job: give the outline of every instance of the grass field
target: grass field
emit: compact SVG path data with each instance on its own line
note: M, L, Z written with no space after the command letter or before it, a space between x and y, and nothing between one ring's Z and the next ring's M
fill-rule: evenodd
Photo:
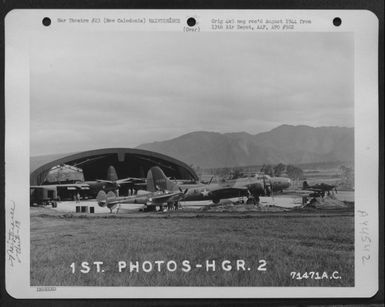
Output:
M121 216L81 216L54 213L49 209L31 208L31 286L210 286L354 286L354 222L353 211L279 213L275 214L256 214L224 213L203 215L194 213L156 213ZM130 273L128 269L118 272L118 261L135 262L153 261L157 260L174 261L178 264L178 270L171 272L162 267L159 273L156 268L149 272L140 271ZM337 270L342 279L292 279L289 272L317 272L330 274ZM95 269L86 274L78 272L82 261L102 261L104 272L97 273ZM244 259L246 271L240 270L223 271L219 264L224 260L229 260L234 264L237 259ZM195 264L205 264L205 260L216 261L216 271L207 271L203 268L195 268ZM182 272L182 260L189 260L193 268L188 272ZM266 260L266 271L257 271L260 259ZM70 264L76 262L76 270L73 274Z

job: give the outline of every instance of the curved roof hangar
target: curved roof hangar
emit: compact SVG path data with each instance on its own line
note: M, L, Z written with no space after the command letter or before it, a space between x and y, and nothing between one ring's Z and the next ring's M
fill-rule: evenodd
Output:
M185 163L169 156L158 153L145 150L128 148L106 148L81 152L73 154L33 157L31 159L30 185L43 185L49 172L55 166L65 164L75 166L82 169L86 181L106 178L108 167L112 165L116 170L119 178L134 177L145 178L149 169L154 166L160 166L167 176L172 178L190 180L198 180L198 176L192 168Z

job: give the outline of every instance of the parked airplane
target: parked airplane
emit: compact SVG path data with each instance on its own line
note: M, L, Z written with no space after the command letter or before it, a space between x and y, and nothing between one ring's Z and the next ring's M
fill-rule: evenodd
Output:
M98 192L102 190L109 191L113 191L117 194L119 194L119 189L121 185L128 184L139 184L144 182L144 178L140 178L130 177L122 179L118 179L118 176L116 171L114 167L112 165L108 167L107 174L107 179L97 179L93 181L86 181L82 184L86 184L89 185L91 192L92 195L97 195Z
M100 191L97 196L98 205L102 207L108 207L111 212L121 204L144 204L146 210L156 210L156 206L163 212L163 207L167 205L168 208L177 208L179 200L181 200L186 193L187 189L183 192L176 184L168 179L159 167L155 166L148 171L146 182L146 187L147 193L143 194L124 197L116 196L111 190L107 195L104 191Z
M103 190L106 191L113 191L118 193L120 187L125 184L143 184L144 180L143 178L139 178L131 177L122 179L118 179L116 171L112 165L108 167L106 179L99 179L91 181L68 183L63 183L49 184L37 186L30 186L30 201L31 205L36 204L49 204L55 201L65 199L71 199L77 194L95 197L99 191Z
M328 196L331 192L334 191L337 193L337 190L335 185L331 185L323 183L313 185L309 185L306 180L303 183L303 190L310 191L314 193L309 196L322 197L324 197L326 192Z
M221 199L240 197L248 197L248 202L259 203L260 199L259 196L269 196L274 192L282 191L290 186L291 182L289 178L279 177L275 177L271 178L270 176L257 174L255 177L245 177L241 178L224 180L220 182L216 183L203 184L181 185L180 188L187 188L188 192L183 199L185 201L192 201L211 200L215 203L219 203Z

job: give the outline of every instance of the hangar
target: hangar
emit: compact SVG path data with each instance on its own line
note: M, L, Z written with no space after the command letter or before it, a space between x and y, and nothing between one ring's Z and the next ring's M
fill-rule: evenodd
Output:
M30 185L33 186L48 184L47 177L51 170L58 165L65 165L81 169L83 173L85 181L102 179L106 178L107 171L110 166L114 167L119 178L134 177L145 178L149 169L153 166L159 166L168 177L177 179L194 181L198 180L198 176L192 168L183 162L168 156L158 153L145 150L128 148L107 148L87 151L71 154L31 157L30 166Z

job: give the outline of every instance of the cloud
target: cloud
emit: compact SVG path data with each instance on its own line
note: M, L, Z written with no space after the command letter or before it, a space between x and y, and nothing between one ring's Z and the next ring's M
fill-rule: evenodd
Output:
M196 130L227 132L246 131L253 134L271 129L281 124L293 124L353 126L354 102L353 80L354 76L353 57L353 36L348 33L201 33L191 35L180 33L122 32L100 33L53 32L39 33L31 52L31 149L32 155L48 153L67 152L95 148L118 146L134 147L142 143L171 138Z

